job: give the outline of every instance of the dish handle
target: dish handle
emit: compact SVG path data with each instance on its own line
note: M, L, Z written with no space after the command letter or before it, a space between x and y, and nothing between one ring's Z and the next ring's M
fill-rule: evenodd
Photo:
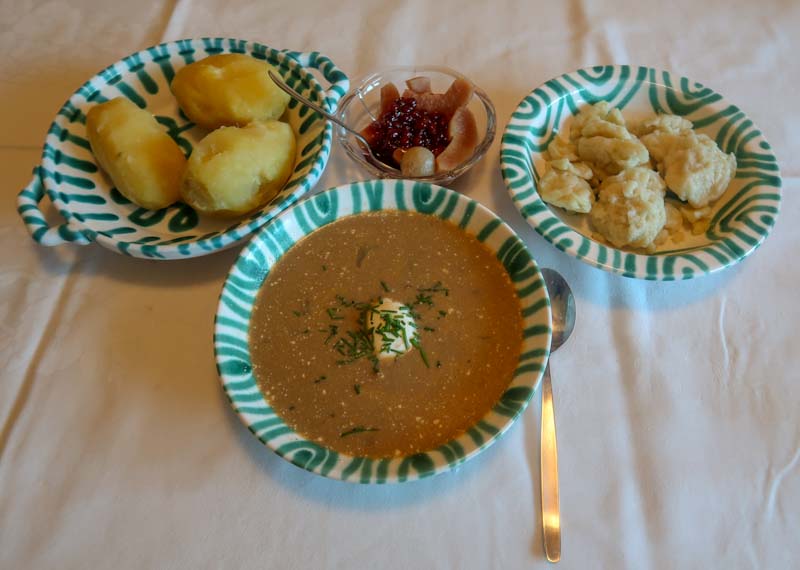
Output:
M350 83L347 75L336 66L331 59L317 52L307 52L286 51L285 53L290 57L300 63L303 67L316 69L320 71L325 79L331 84L326 93L324 102L330 113L335 113L339 100L348 92Z
M27 186L17 196L17 210L31 236L37 243L47 246L54 246L69 243L83 245L90 244L93 240L90 232L76 226L75 222L68 220L59 226L50 226L45 217L39 205L45 195L41 166L37 166L33 171L33 177Z

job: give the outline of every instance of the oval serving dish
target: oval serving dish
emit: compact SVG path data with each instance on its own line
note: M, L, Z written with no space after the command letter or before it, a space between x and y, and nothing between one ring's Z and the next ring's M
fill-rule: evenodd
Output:
M235 39L204 38L180 40L151 47L123 58L90 79L74 93L58 112L46 136L41 163L34 171L33 179L18 196L18 210L34 240L43 245L98 243L119 253L143 258L172 259L204 255L224 249L242 241L314 187L327 163L331 149L332 125L292 99L282 119L292 126L297 138L297 155L293 172L281 191L271 202L255 212L237 219L217 220L201 216L182 202L160 210L140 209L121 195L97 165L85 135L86 112L94 105L115 97L125 97L154 114L159 122L187 155L206 132L193 124L181 113L169 86L177 70L195 61L220 53L242 53L266 61L278 69L285 81L306 96L334 113L338 102L348 89L350 80L328 58L315 52L305 53L277 50L259 43ZM66 222L51 228L39 206L46 194ZM326 92L312 74L311 69L318 69L331 84Z
M779 211L781 180L776 159L761 132L743 112L714 91L694 81L650 68L623 65L593 67L572 72L550 80L527 95L515 110L504 132L501 147L501 166L503 178L514 203L528 223L555 247L589 264L627 277L667 281L693 278L724 269L741 261L758 247L771 231ZM543 154L552 140L582 106L602 101L620 109L628 122L663 113L679 115L693 122L696 132L709 135L725 153L736 153L737 171L726 192L712 205L713 213L708 230L674 245L667 244L651 254L622 250L594 238L586 216L574 215L545 203L537 193L537 184L545 165Z
M525 408L540 383L551 340L551 318L548 298L539 269L523 243L506 224L486 208L456 192L430 184L403 180L375 180L336 187L310 198L284 212L259 232L242 251L229 274L221 294L215 321L214 343L217 368L225 391L234 409L251 432L268 447L293 464L323 476L358 483L395 483L427 477L457 468L501 437ZM362 212L404 209L448 220L474 236L496 254L510 276L521 305L523 339L516 371L499 401L478 423L461 435L433 450L408 456L379 459L350 456L327 448L296 433L275 413L259 388L253 372L249 333L254 301L271 268L296 242L317 229L341 218Z

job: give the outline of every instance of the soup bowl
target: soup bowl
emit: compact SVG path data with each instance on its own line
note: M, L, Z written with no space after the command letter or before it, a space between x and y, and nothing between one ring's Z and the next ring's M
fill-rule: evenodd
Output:
M550 80L528 94L514 111L502 137L500 160L503 178L515 205L531 226L556 248L593 266L628 277L664 281L689 279L721 270L740 262L757 249L770 233L779 212L781 179L777 162L770 145L760 131L744 112L711 89L690 79L647 67L622 65L592 67L571 72ZM620 110L628 123L654 116L658 113L679 115L691 121L696 132L710 136L725 153L735 153L738 169L724 194L712 204L712 213L707 229L675 242L671 239L651 253L613 247L591 229L587 215L573 214L544 202L539 193L539 181L545 170L544 154L552 141L582 107L604 100Z
M221 53L246 54L271 64L291 86L332 113L349 86L349 79L328 58L316 52L306 53L278 50L256 42L223 38L181 39L151 47L123 58L91 78L74 93L58 112L46 136L40 165L35 168L32 180L18 195L18 212L34 240L41 245L52 246L68 243L83 245L95 242L118 253L138 257L158 259L177 259L210 254L232 246L246 239L261 226L313 188L327 164L332 142L332 125L293 99L281 119L291 125L297 140L297 154L293 170L280 192L266 205L246 215L226 220L200 216L189 206L180 202L157 211L138 207L117 191L110 179L98 166L86 136L86 114L92 106L116 97L124 97L152 113L187 156L207 132L196 126L183 114L170 90L172 80L178 70L195 61ZM63 224L51 226L44 214L41 203L46 196L64 219ZM311 71L317 69L330 84L326 91Z
M303 469L328 477L356 483L397 483L427 477L457 468L499 439L522 413L540 382L550 347L551 333L550 303L539 269L524 244L511 228L488 209L456 192L427 183L404 180L375 180L340 186L321 193L290 208L264 227L243 250L230 271L221 293L215 320L214 343L217 368L223 387L233 408L250 431L262 442L280 456ZM520 304L523 337L515 371L499 400L480 420L460 435L436 448L411 455L383 458L355 457L330 449L297 433L278 415L260 389L254 374L250 333L254 304L259 291L274 265L303 237L332 222L359 213L391 210L411 211L449 221L484 244L497 258L509 277Z

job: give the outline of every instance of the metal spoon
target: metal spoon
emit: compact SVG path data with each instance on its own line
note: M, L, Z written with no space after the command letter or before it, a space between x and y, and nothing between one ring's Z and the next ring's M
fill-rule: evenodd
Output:
M354 136L363 148L368 154L368 159L376 166L398 172L398 169L380 160L374 155L370 146L366 139L358 132L346 125L342 120L326 111L290 87L278 76L271 70L268 73L270 77L277 86L296 100L310 108L327 119L338 125Z
M545 554L549 562L559 562L561 553L561 535L556 436L549 359L543 376L542 391L541 446L540 457L542 514ZM550 297L553 330L550 355L568 340L574 328L576 317L576 308L573 293L564 278L558 272L544 267L541 271Z

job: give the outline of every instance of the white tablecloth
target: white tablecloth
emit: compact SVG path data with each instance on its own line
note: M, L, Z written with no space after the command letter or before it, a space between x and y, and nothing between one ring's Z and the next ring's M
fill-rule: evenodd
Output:
M626 63L669 69L710 86L744 109L772 142L784 175L783 202L774 232L753 256L731 270L689 282L649 283L612 276L559 253L525 224L506 194L499 171L499 137L487 157L454 187L498 211L526 240L538 262L563 272L577 295L579 319L573 339L552 358L560 457L564 568L800 568L800 264L800 151L797 101L800 73L800 5L796 2L627 2L623 3L499 1L485 4L453 1L312 2L134 1L0 1L0 188L0 568L545 568L539 517L539 398L503 440L455 473L399 486L359 486L325 479L293 467L262 446L236 418L221 391L214 367L211 329L218 293L238 249L188 261L158 262L126 258L95 245L47 249L33 244L15 213L14 197L29 179L51 118L73 90L98 70L129 53L162 41L201 36L239 37L290 49L323 51L352 77L393 64L436 63L454 67L476 81L494 99L501 127L527 91L565 71L593 64ZM319 189L364 177L336 147Z

